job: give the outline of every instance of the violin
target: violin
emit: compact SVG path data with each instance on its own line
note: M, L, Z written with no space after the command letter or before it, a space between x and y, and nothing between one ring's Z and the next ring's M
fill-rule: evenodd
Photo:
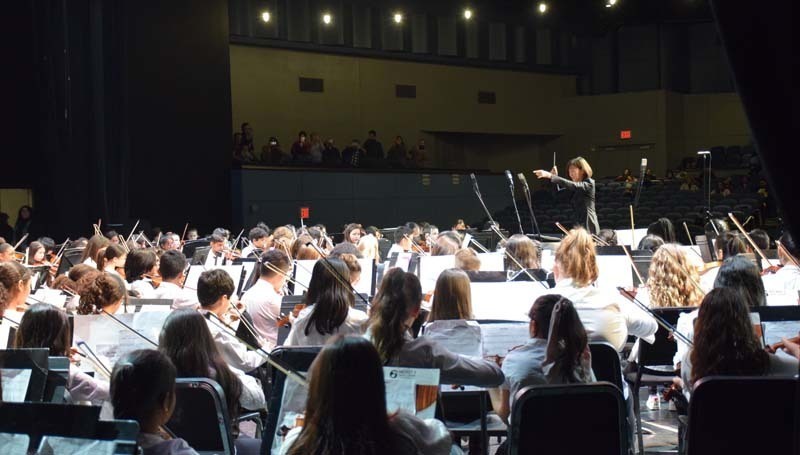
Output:
M713 269L718 268L722 266L722 261L711 261L713 262L705 263L702 267L698 272L698 274L702 276L703 275Z
M158 274L157 273L155 274L142 274L143 278L150 280L151 283L154 289L156 289L161 285L162 281L162 277ZM123 272L124 274L124 269Z
M785 347L785 342L781 341L765 347L765 350L770 353L775 354L779 350ZM800 343L800 335L786 340L792 343Z
M277 326L280 327L287 326L287 327L291 325L291 320L297 318L299 315L300 311L307 307L305 304L296 304L290 314L291 315L285 315L279 318L277 322Z
M781 264L777 264L779 265L775 265L764 268L761 273L761 276L763 276L776 273L785 265Z

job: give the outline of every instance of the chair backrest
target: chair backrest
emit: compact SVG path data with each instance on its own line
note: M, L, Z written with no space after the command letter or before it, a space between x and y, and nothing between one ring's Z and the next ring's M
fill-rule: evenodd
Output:
M677 350L677 342L669 336L670 334L665 328L659 325L658 329L655 335L655 341L652 345L642 340L639 344L638 364L642 373L646 372L646 366L655 366L672 365L674 356ZM656 308L652 310L664 319L670 324L675 326L681 313L691 312L697 308L691 307L677 307L673 308Z
M517 393L512 412L509 433L509 447L511 455L524 454L572 454L623 455L627 453L626 409L621 391L611 383L599 382L588 384L550 385L526 387Z
M41 402L43 399L47 379L49 364L49 350L45 348L36 348L32 349L12 349L0 350L0 369L31 370L30 377L24 399L27 402Z
M697 382L690 402L687 441L688 455L700 454L705 455L740 453L763 453L779 454L799 453L797 403L800 384L796 378L760 377L706 377Z
M268 407L269 411L262 441L262 447L267 448L271 448L278 429L278 423L284 392L284 387L287 379L285 374L273 368L271 377L272 387ZM313 361L321 350L321 347L279 347L272 351L272 356L287 366L299 372L304 372L308 371Z
M216 382L207 378L177 378L176 383L176 403L175 410L166 427L177 436L184 439L195 451L210 451L227 454L234 454L233 440L230 429L230 421L224 393L220 385Z
M46 383L44 393L43 401L51 403L65 403L65 395L68 385L70 360L66 357L49 357L49 368L47 374Z
M623 390L623 380L619 354L611 344L606 342L590 342L589 346L592 358L592 369L597 380L608 382L617 386L619 390Z

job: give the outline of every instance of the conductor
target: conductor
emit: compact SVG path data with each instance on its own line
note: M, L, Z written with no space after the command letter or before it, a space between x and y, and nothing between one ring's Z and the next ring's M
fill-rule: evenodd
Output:
M575 157L567 163L568 168L569 180L563 178L557 175L557 169L555 166L549 172L544 170L535 170L534 173L539 179L549 179L553 183L563 186L572 190L571 204L576 215L576 222L582 225L591 233L598 234L599 226L595 206L595 182L592 178L593 173L591 168L587 161L582 157Z

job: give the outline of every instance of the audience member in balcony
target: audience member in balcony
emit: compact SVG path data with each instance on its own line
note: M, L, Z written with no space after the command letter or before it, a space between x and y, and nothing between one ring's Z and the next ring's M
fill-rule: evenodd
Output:
M323 147L322 154L322 165L329 167L336 167L340 166L342 158L339 149L335 145L334 138L328 138L325 142Z
M345 167L351 167L353 168L362 167L363 161L366 153L357 139L353 139L350 145L342 151L342 165Z
M665 175L664 180L669 181L675 180L675 174L673 170L667 170L666 174Z
M679 189L682 191L687 191L696 192L700 190L696 182L696 179L692 176L687 174L684 179Z
M422 168L426 167L427 157L425 139L419 139L417 145L410 150L410 159L408 162L408 167L418 168Z
M307 164L311 163L310 146L307 135L305 131L300 131L298 134L298 139L293 144L291 148L292 161L296 164Z
M401 168L406 167L407 161L407 149L402 137L398 135L395 138L394 142L388 151L387 156L388 165L392 168Z
M282 150L276 137L270 137L268 144L262 148L261 161L271 165L281 165L286 164L290 161L290 157Z
M26 234L30 234L29 238L19 246L26 247L29 242L30 241L36 238L32 226L34 225L33 210L31 206L25 205L18 210L18 216L14 228L14 238L13 242L19 242ZM7 241L12 242L8 238Z
M246 122L241 124L240 130L241 138L241 144L242 154L246 161L255 161L254 129Z
M673 223L667 218L659 218L657 221L649 225L647 231L647 235L654 235L659 237L666 243L676 243L677 240Z
M364 141L363 146L365 153L365 167L376 167L382 164L385 157L383 147L380 141L377 140L377 134L375 130L370 130L368 133L368 138Z
M310 142L310 149L311 163L317 165L321 164L323 160L323 153L324 145L321 138L320 138L319 134L312 132Z

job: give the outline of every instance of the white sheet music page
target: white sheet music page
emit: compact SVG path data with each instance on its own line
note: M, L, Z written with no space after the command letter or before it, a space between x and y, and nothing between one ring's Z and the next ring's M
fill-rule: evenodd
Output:
M481 343L481 328L476 321L454 320L438 320L427 324L424 328L424 337L434 340L439 344L454 353L466 356L482 358Z
M206 267L201 265L194 265L190 267L186 280L184 284L185 288L196 290L200 275L204 272L209 270L220 269L225 271L232 279L236 288L238 288L244 267L243 265L211 266Z
M30 439L27 434L0 433L0 451L5 455L27 455Z
M482 336L482 352L484 357L494 356L505 357L509 351L515 347L525 344L530 337L529 327L529 323L520 322L514 323L486 323L480 325Z
M437 397L439 388L440 376L440 369L431 369L396 367L384 367L384 379L386 383L387 397L387 410L396 409L404 409L415 414L422 419L434 418ZM414 393L409 397L408 386L404 383L410 383ZM388 383L401 380L404 384L395 386ZM399 391L399 394L390 396L389 389Z
M109 441L51 436L44 436L37 451L37 455L114 455L116 448L116 441Z
M0 376L2 379L2 402L24 402L27 392L32 372L30 369L8 369L4 368L0 370Z
M634 284L633 271L630 261L626 255L599 255L596 257L599 274L596 283L598 287L614 289L619 286L627 288L631 288ZM635 284L639 284L637 279Z
M518 282L480 283L471 282L471 296L474 319L479 320L491 319L496 320L519 321L528 322L528 313L535 300L542 295L554 293L553 289L545 289L539 282L523 281Z
M112 369L119 358L134 350L141 349L153 349L154 346L106 315L76 315L74 319L75 323L74 339L86 342L106 366ZM156 312L143 312L131 314L120 314L114 315L117 319L131 327L144 336L156 343L164 322L170 312L164 311Z

